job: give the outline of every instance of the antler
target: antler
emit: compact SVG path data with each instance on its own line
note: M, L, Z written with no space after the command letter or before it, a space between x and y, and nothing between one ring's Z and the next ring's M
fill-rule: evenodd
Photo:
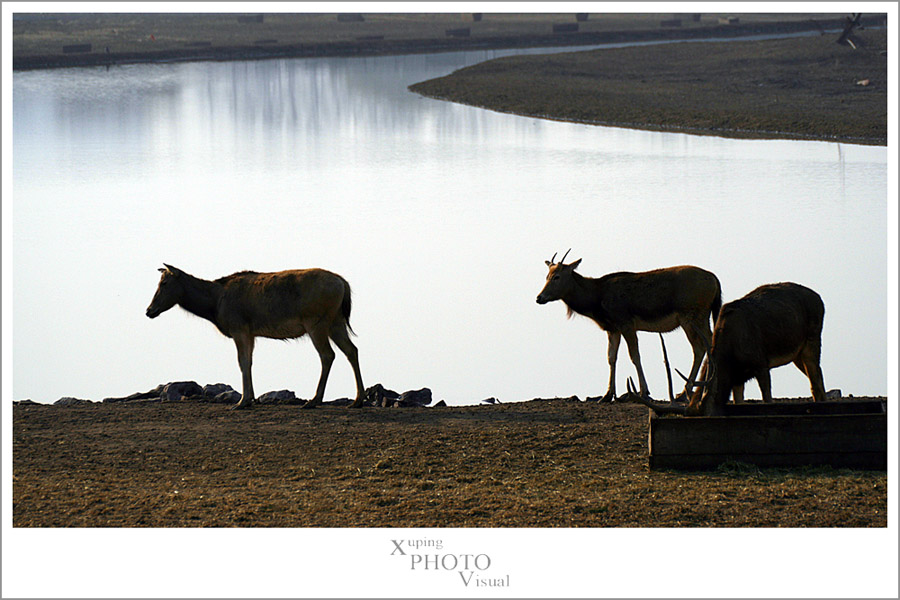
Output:
M711 348L707 342L705 345L706 348L705 352L706 354L705 363L707 367L706 379L701 381L695 380L691 387L701 389L707 386L708 382L712 380L715 372L714 364L709 359ZM681 371L675 368L676 373L687 383L689 380ZM691 326L694 332L698 332L698 330L692 323ZM665 346L663 341L663 345L664 361L665 359ZM666 365L668 371L668 362ZM661 340L662 338L662 334L660 334Z
M549 264L551 265L555 264L555 258L557 253L555 252L552 258L550 259Z
M715 375L715 363L710 362L707 355L706 361L707 371L706 376L706 380L695 380L692 387L701 389L707 386L714 377ZM676 368L675 369L676 373L686 382L688 382L688 378Z
M661 342L664 362L666 369L668 388L668 393L670 402L675 402L674 398L672 380L671 370L667 355L667 352L662 333L660 331L659 335Z
M564 255L560 261L560 264L564 263L564 261L568 254L571 250L571 247Z
M632 379L629 377L627 381L627 386L630 396L642 404L650 408L657 414L675 414L686 415L687 405L668 404L656 402L637 393L633 385Z

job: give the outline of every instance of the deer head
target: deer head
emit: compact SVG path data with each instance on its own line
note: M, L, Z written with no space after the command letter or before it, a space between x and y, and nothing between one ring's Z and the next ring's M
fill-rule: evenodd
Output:
M571 249L569 249L558 264L554 262L556 256L556 252L550 260L545 262L549 269L545 285L536 300L538 304L545 304L549 302L565 298L571 291L575 284L574 271L579 266L581 258L567 265L563 262Z
M151 319L168 310L178 303L182 296L184 289L182 279L183 271L164 263L164 268L158 269L162 274L156 291L149 306L146 310L146 315Z

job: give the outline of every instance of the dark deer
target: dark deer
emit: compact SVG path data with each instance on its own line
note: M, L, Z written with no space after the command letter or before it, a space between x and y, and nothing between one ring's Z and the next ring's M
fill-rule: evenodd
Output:
M702 389L695 391L686 406L665 405L639 398L658 413L674 413L690 415L721 415L731 394L737 404L743 402L744 383L755 377L759 385L764 402L772 402L770 369L793 362L810 380L812 396L815 402L825 401L825 389L820 363L824 310L823 300L815 291L795 283L777 283L760 286L743 297L722 306L713 334L712 345L700 376L704 381L699 384Z
M164 266L157 290L145 314L152 319L177 304L186 310L213 323L221 333L235 340L243 383L242 397L235 408L251 408L254 398L251 369L255 338L259 336L284 340L309 335L321 361L321 373L315 396L302 406L309 409L321 403L330 369L335 356L328 338L334 341L350 362L356 379L357 395L352 407L361 407L365 396L358 360L358 351L350 339L351 292L348 282L339 275L320 269L292 270L270 273L243 271L212 281L200 279L169 265Z
M694 266L680 266L636 273L626 272L612 273L596 279L582 276L575 271L582 259L564 265L568 250L559 264L554 262L556 254L546 263L549 268L545 286L537 297L537 303L542 304L561 299L567 306L569 318L575 313L591 318L608 334L608 360L610 371L608 390L600 401L612 401L616 395L615 377L617 356L621 337L625 338L630 357L637 371L641 394L649 397L648 388L641 364L636 331L669 332L681 326L693 348L693 365L683 394L686 398L691 390L705 353L711 342L710 317L715 320L721 306L721 285L714 274Z

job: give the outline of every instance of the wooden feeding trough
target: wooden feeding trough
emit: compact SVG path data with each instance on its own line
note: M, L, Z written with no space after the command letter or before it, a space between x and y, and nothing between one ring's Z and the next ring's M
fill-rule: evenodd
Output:
M843 468L883 470L887 468L887 425L886 402L882 400L846 400L829 402L801 402L730 404L725 407L725 416L709 417L658 417L650 410L649 429L649 464L651 469L709 469L730 461L753 464L761 467L828 466Z

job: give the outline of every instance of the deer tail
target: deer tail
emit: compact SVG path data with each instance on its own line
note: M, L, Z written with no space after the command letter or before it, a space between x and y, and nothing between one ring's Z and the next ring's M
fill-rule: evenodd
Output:
M352 307L351 292L349 284L345 282L345 289L341 305L341 312L344 318L348 330L355 335L355 333L350 325L350 316Z
M719 285L717 290L716 295L711 306L710 312L712 320L713 327L715 327L715 323L718 317L722 304L721 286Z

